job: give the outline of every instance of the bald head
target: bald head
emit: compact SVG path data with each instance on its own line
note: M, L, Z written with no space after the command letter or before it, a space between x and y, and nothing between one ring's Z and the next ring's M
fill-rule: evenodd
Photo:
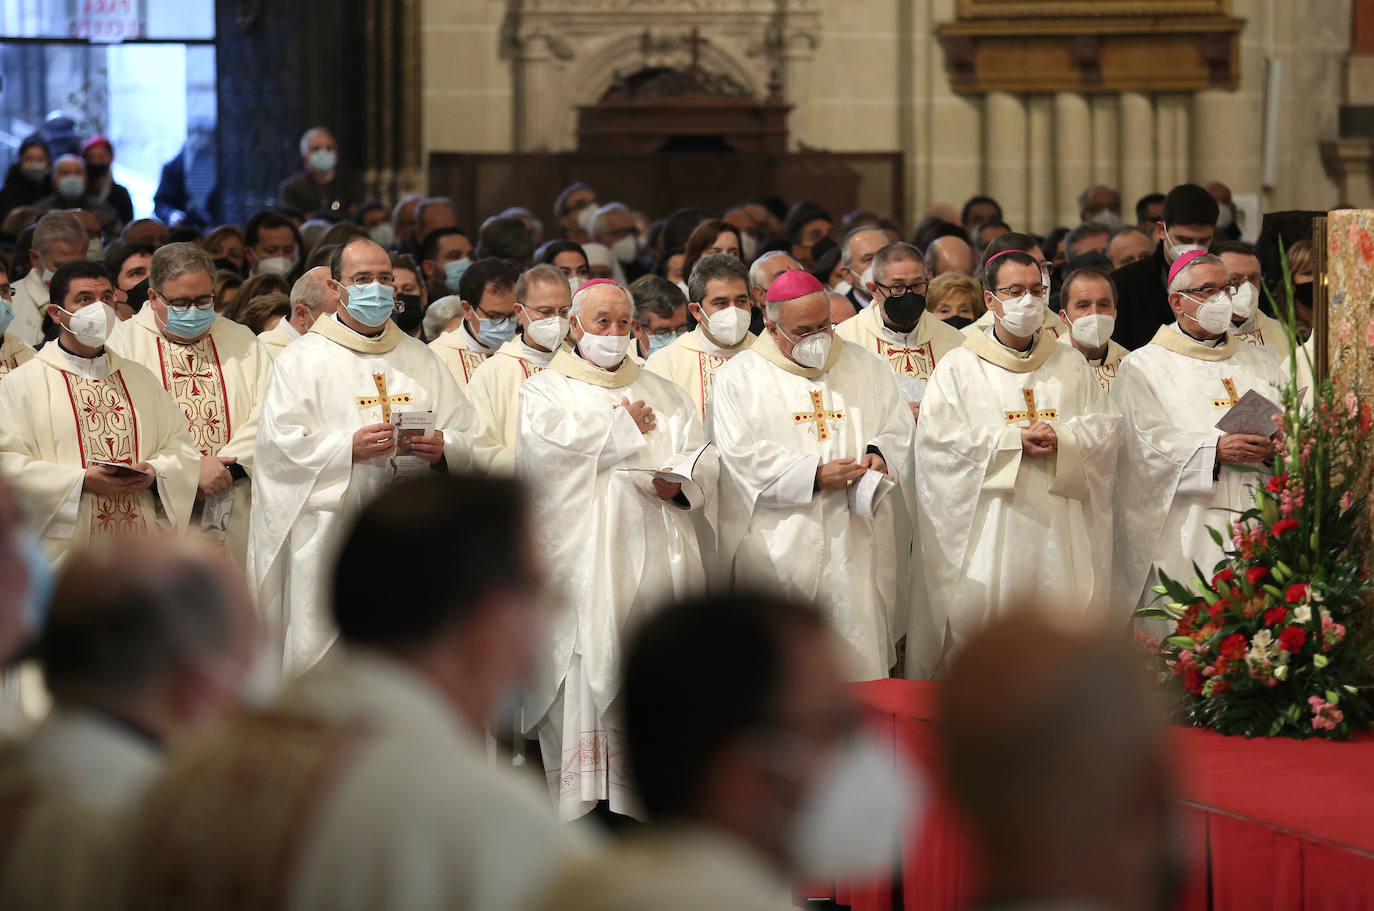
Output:
M1080 615L1019 611L999 621L975 637L957 657L943 695L944 742L953 791L988 854L992 894L1013 894L1027 899L1051 897L1116 908L1153 909L1168 860L1168 791L1162 725L1140 660L1122 631L1109 634Z
M332 278L329 266L317 266L304 273L292 287L290 298L292 312L290 320L299 333L307 331L319 316L333 314L341 304L342 287Z
M975 268L975 253L967 242L956 236L945 236L936 239L930 243L925 252L925 260L927 275L932 278L951 272L956 272L972 275Z

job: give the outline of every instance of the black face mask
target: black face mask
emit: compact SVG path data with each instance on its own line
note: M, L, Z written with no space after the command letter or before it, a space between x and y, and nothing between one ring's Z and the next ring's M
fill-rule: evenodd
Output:
M942 320L956 329L962 329L974 323L973 319L956 315L952 315Z
M135 313L138 313L148 301L149 279L145 278L127 291L127 300L128 304Z
M1314 283L1294 284L1293 293L1294 300L1297 305L1306 307L1310 309L1313 305L1313 295Z
M88 164L86 168L88 177L97 180L104 178L110 171L110 164Z
M901 295L890 296L882 303L884 315L889 323L898 330L909 331L915 327L925 309L926 303L925 296L908 291Z
M395 294L396 307L393 311L391 318L402 331L409 333L419 326L423 317L422 302L422 295L409 295Z
M762 334L765 328L765 316L762 308L758 307L751 308L751 317L750 332L757 336Z

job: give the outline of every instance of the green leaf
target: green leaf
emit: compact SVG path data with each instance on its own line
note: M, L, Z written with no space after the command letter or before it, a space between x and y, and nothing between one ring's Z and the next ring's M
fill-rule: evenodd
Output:
M1226 549L1226 544L1220 532L1215 528L1208 526L1207 531L1210 537L1212 538L1219 548Z
M1158 595L1166 595L1169 593L1167 588L1162 585L1152 586L1151 591Z
M1181 648L1192 648L1195 644L1193 639L1188 636L1170 636L1165 641L1169 644Z
M1329 664L1329 660L1326 655L1319 653L1313 656L1313 663L1316 668L1326 668Z
M1327 690L1325 693L1325 700L1333 705L1338 705L1340 700L1339 693L1332 690Z

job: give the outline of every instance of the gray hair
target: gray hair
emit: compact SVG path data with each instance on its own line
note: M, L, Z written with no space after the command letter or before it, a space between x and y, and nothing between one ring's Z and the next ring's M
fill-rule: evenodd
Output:
M42 215L38 220L35 227L31 247L44 256L54 243L64 243L78 246L84 252L88 244L88 238L86 230L79 218L69 212L63 211L54 211Z
M567 278L561 270L549 264L541 264L532 267L521 274L515 285L515 293L517 302L524 303L526 297L533 285L555 285L565 287L569 287Z
M299 151L302 156L307 154L310 140L316 136L322 134L329 135L331 139L336 139L328 128L321 126L309 128L302 136L299 143Z
M290 301L293 310L299 304L305 306L311 314L317 314L323 309L325 302L331 298L338 300L337 294L329 286L330 276L328 267L314 267L301 276L291 288Z
M444 326L462 313L462 302L459 295L447 295L434 302L426 309L423 319L423 329L426 337L432 339L437 338L443 331Z
M406 204L413 202L418 203L424 200L423 194L411 192L402 196L393 207L391 211L391 221L394 226L400 219L401 211Z
M764 267L767 262L774 258L781 256L792 258L786 251L774 250L763 254L756 259L749 269L749 282L751 287L764 287Z
M842 239L840 263L846 267L851 267L853 262L852 246L851 241L863 232L875 231L881 234L886 238L886 233L879 227L871 225L864 225L852 229Z
M1078 208L1080 212L1086 211L1089 200L1095 191L1100 190L1106 190L1116 198L1118 208L1120 207L1121 199L1121 195L1119 191L1105 185L1093 185L1084 189L1079 195L1077 199Z
M1112 234L1112 230L1108 225L1098 222L1087 221L1081 223L1070 230L1064 238L1063 249L1067 260L1075 257L1074 247L1080 241L1088 237L1100 235L1110 238Z
M813 297L819 296L826 299L827 309L829 305L828 290L821 290L786 301L780 301L766 300L764 309L767 320L775 323L779 321L784 304Z
M1195 268L1201 265L1214 265L1225 269L1224 265L1220 257L1212 254L1205 254L1192 260L1180 270L1169 283L1168 293L1173 294L1188 286L1188 277Z
M622 212L628 216L633 217L633 213L627 206L620 202L610 202L597 209L591 220L589 233L593 236L601 233L604 219L611 214L617 212Z
M746 294L749 289L749 274L742 262L729 254L717 253L702 257L695 263L687 282L688 288L688 299L699 303L704 299L708 282L715 280L738 280L746 283Z
M149 286L160 295L166 282L191 272L204 272L212 281L216 270L209 253L196 244L189 242L168 243L157 249L152 258L149 276Z
M456 222L457 216L457 206L450 198L437 196L423 199L417 204L414 215L417 232L423 224L425 211L432 207L441 205L447 207L454 216Z
M589 294L607 286L608 281L614 285L624 296L629 305L632 316L636 309L634 297L626 286L622 283L611 279L606 280L599 280L597 284L593 285L589 283L578 290L573 296L570 316L577 316L580 323L581 305Z
M900 262L916 262L925 267L924 258L920 250L913 245L901 241L887 244L875 254L872 263L872 280L880 283L885 281L888 267Z
M1151 235L1134 225L1125 225L1111 232L1111 241L1123 235L1131 233L1136 233L1153 242Z

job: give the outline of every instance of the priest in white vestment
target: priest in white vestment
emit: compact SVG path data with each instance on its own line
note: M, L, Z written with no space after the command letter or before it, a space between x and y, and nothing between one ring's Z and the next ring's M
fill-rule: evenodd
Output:
M258 339L267 349L270 356L275 359L287 345L309 331L317 319L331 315L337 311L344 293L341 286L334 281L327 266L317 266L304 273L292 286L290 298L291 312L288 318L280 320L276 326L259 334Z
M876 354L886 362L895 375L903 397L916 418L934 367L946 354L962 345L965 339L958 331L926 309L925 298L928 284L923 256L913 245L898 242L884 246L873 256L867 293L875 306L870 306L836 328L836 336Z
M717 462L711 448L691 459L707 442L692 399L672 383L643 369L628 356L634 303L627 289L612 279L586 282L572 299L571 330L575 348L557 352L547 368L520 386L516 470L533 488L537 540L552 574L552 597L560 608L544 678L526 703L526 726L538 732L551 791L563 819L577 818L607 800L611 812L630 816L638 811L625 773L621 732L613 707L619 684L620 643L626 627L668 599L680 598L705 586L702 560L689 511L702 508L716 489ZM686 483L656 477L654 472L672 465Z
M747 270L739 260L727 254L712 254L697 260L688 279L688 310L697 322L696 327L647 359L644 366L683 389L697 406L698 417L705 423L715 372L733 357L751 346L756 337L749 330L753 307Z
M202 459L192 526L224 544L240 566L245 564L251 502L251 477L259 411L271 371L272 359L249 328L215 314L212 281L214 266L207 253L195 244L180 243L161 246L152 258L149 299L138 313L111 333L109 347L153 372L181 409Z
M459 285L462 319L458 327L445 332L429 344L430 349L450 369L460 389L465 392L475 370L515 336L518 323L515 315L517 270L506 261L489 257L472 264L464 273Z
M1251 389L1279 404L1284 378L1276 358L1260 348L1239 342L1230 334L1233 288L1226 268L1217 257L1190 250L1172 264L1167 291L1177 322L1160 328L1150 343L1126 356L1111 394L1125 419L1119 471L1132 482L1120 486L1116 500L1116 560L1118 603L1143 606L1155 601L1156 568L1185 584L1195 576L1194 564L1209 575L1223 554L1206 530L1213 527L1229 538L1228 525L1235 513L1253 506L1252 488L1263 479L1252 470L1270 461L1275 449L1270 436L1258 433L1225 433L1214 425Z
M519 413L518 392L524 381L547 367L555 352L563 347L568 330L571 307L571 289L565 275L556 267L543 263L522 274L516 284L516 316L520 325L520 335L505 343L497 352L474 371L466 391L480 422L481 432L475 445L474 460L478 469L488 473L508 475L514 472Z
M321 657L336 635L328 616L325 580L340 523L398 476L393 413L433 412L435 434L413 440L415 457L434 466L458 471L468 468L477 431L476 415L444 367L421 342L404 334L389 317L394 303L389 255L374 242L361 238L348 242L331 265L335 279L345 288L349 301L331 317L320 318L303 338L291 344L276 360L261 411L255 465L248 566L264 617L282 650L283 667L288 674L306 669Z
M1030 235L1012 232L1000 235L991 241L983 255L983 268L996 255L1010 251L1025 253L1037 262L1042 273L1042 281L1046 288L1050 286L1050 264L1042 251L1036 238ZM1051 310L1046 296L1044 313L1042 317L1042 328L1056 339L1068 333L1068 326L1059 313ZM960 331L966 338L976 333L985 333L993 327L996 317L990 310Z
M768 291L766 330L750 348L717 371L708 433L719 449L721 464L719 555L736 587L765 586L820 604L851 651L848 672L855 681L886 677L896 661L896 644L907 631L910 591L908 571L911 542L914 420L890 368L874 355L833 335L826 289L807 272L793 271L778 276Z
M160 529L185 529L189 523L202 459L188 431L184 415L152 372L106 349L105 342L116 321L112 283L102 265L77 260L56 270L50 293L62 305L50 304L47 311L59 328L59 338L0 382L0 473L10 482L52 560L60 559L74 546L102 543L124 535Z
M1263 275L1257 248L1245 241L1227 241L1212 245L1211 252L1219 257L1227 270L1230 284L1237 289L1232 299L1232 327L1229 331L1238 341L1259 347L1271 353L1283 367L1288 364L1291 344L1283 323L1258 309L1263 297Z
M512 480L428 474L393 487L364 509L343 542L337 566L329 574L341 647L289 686L271 706L235 717L221 733L178 752L139 809L128 839L129 909L269 908L284 911L519 911L578 842L572 829L559 824L537 784L488 759L484 730L500 721L535 666L547 619L538 601L544 568L537 563L525 496ZM459 580L424 570L454 559L466 561Z
M86 230L77 216L67 211L52 211L41 216L35 225L28 261L29 270L22 279L14 284L14 296L10 303L14 312L14 319L10 330L18 340L35 347L43 345L43 317L49 304L49 285L57 269L68 263L86 259L88 241Z
M34 348L20 337L21 333L9 331L13 324L15 313L12 304L14 293L2 264L0 264L0 380L21 364L31 359L35 353Z
M996 317L992 329L974 334L936 367L917 430L917 448L922 460L917 482L921 555L935 629L948 651L957 649L997 618L1027 605L1097 622L1111 613L1112 499L1121 419L1082 356L1042 328L1048 290L1034 257L1007 250L985 265L985 304ZM1125 609L1117 611L1122 626L1129 620Z
M1069 327L1069 332L1060 336L1058 342L1076 349L1086 360L1104 391L1109 394L1121 362L1129 352L1111 338L1115 325L1117 310L1117 290L1111 275L1094 267L1078 268L1065 276L1060 292L1061 315Z

